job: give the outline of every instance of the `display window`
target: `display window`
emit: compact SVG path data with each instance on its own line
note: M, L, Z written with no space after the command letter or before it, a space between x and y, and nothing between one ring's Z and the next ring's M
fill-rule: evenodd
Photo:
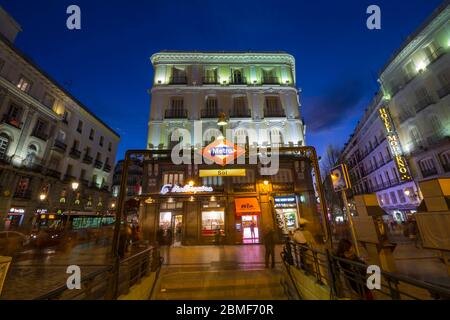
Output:
M159 225L160 228L165 231L171 227L172 215L172 213L170 212L160 212L160 216Z
M205 236L214 236L218 230L223 236L224 234L224 211L222 210L217 210L215 211L203 211L202 214L202 235Z
M298 226L297 214L297 210L294 208L276 208L277 220L280 228L283 232L284 234L288 234L289 231L291 231L295 230Z

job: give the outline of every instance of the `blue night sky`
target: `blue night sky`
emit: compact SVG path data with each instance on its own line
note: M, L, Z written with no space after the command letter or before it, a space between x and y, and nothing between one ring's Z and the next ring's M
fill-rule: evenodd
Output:
M149 57L159 50L179 50L286 51L296 58L297 86L302 89L302 111L307 127L307 144L316 146L320 155L330 143L342 147L376 90L376 74L394 51L431 13L442 0L365 0L313 1L293 0L285 1L251 0L204 1L198 0L181 1L107 0L72 1L58 0L0 0L0 4L19 22L23 30L16 40L16 45L54 78L121 135L117 158L122 159L126 149L146 148L147 125L151 97L147 91L151 86L153 73ZM82 15L82 30L72 32L66 28L66 7L72 4L80 5ZM380 5L382 13L382 29L370 31L366 27L366 8L372 4Z

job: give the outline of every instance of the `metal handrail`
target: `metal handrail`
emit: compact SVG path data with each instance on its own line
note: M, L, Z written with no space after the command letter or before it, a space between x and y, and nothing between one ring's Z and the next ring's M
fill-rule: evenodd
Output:
M74 293L67 299L76 299L81 296L85 295L83 299L90 299L91 289L96 286L102 287L96 292L100 294L100 298L106 299L110 299L114 298L111 290L113 281L116 277L121 281L118 285L119 288L125 288L125 290L119 290L118 295L127 293L131 287L150 272L156 272L156 277L151 290L154 291L154 286L158 278L163 261L162 257L159 257L157 268L152 270L154 266L153 261L153 252L158 248L150 247L120 261L120 265L117 275L113 265L104 266L98 270L91 272L85 276L81 277L82 290L69 290L66 285L62 285L54 289L43 295L37 297L32 300L47 300L60 299L63 294L70 291ZM102 281L95 285L91 284L96 278L103 275L106 277L106 281Z
M308 274L314 276L319 284L325 284L329 286L333 295L337 297L346 295L343 293L357 294L364 300L363 291L368 290L366 286L366 274L367 265L360 262L339 257L329 252L328 250L324 251L292 242L288 242L285 246L284 252L291 252L292 258L291 264L285 254L281 255L286 267L290 264ZM427 282L411 278L407 276L381 270L380 275L382 280L380 284L381 288L373 291L378 293L383 296L396 300L404 298L419 300L424 298L405 291L400 287L405 285L428 291L430 298L443 297L450 299L450 288ZM358 292L351 286L345 286L345 282L353 282L353 286L357 286ZM290 246L289 250L286 246Z

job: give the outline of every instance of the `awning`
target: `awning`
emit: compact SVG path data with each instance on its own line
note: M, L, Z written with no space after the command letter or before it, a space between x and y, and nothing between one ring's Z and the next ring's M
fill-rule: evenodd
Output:
M236 198L235 201L236 211L236 215L240 216L244 214L257 214L261 213L261 210L258 202L256 198Z

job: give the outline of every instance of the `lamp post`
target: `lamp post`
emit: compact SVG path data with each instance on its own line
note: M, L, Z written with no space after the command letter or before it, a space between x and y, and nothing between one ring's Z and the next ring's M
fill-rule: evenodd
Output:
M66 231L67 230L69 225L71 212L72 208L72 202L74 197L72 197L68 196L69 203L68 206L68 215L65 227ZM79 185L79 183L75 181L74 180L71 184L72 194L78 189Z

